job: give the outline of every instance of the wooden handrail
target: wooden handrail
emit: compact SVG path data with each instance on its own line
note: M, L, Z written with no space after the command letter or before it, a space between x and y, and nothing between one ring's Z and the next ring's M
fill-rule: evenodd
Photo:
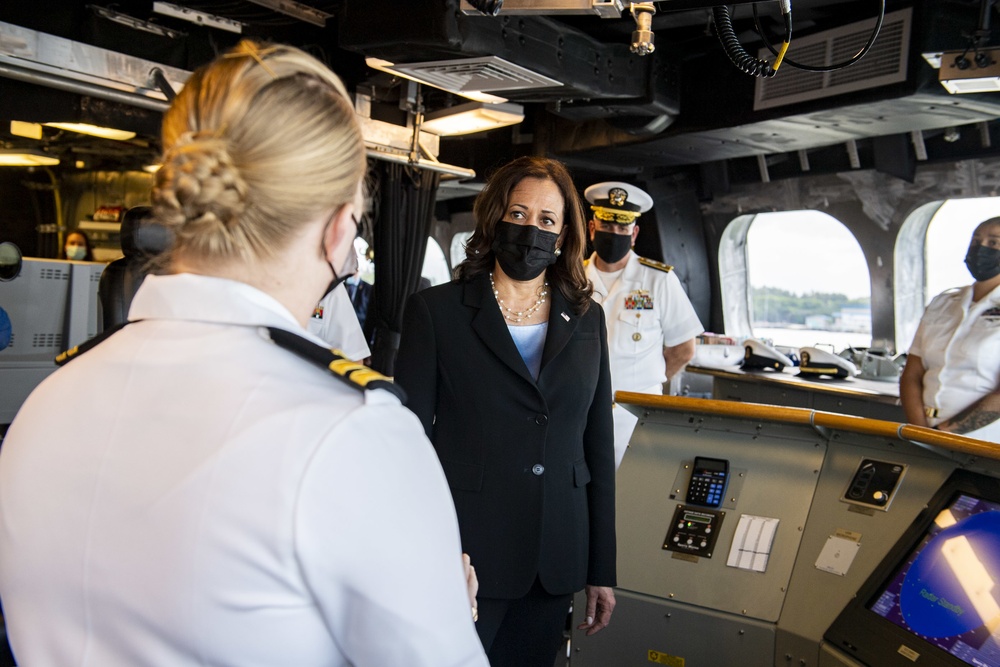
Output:
M693 412L735 418L815 426L908 441L921 445L937 447L968 455L1000 460L1000 444L976 439L925 427L801 408L678 396L668 396L619 391L615 393L615 401L619 403L675 412Z

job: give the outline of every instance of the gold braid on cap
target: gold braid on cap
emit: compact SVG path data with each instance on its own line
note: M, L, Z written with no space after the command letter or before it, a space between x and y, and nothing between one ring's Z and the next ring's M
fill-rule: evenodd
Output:
M277 47L268 47L260 50L253 42L245 41L239 45L243 48L243 51L227 53L222 56L225 58L250 57L254 60L274 79L278 78L276 74L264 61L264 56L277 51Z
M603 221L621 224L629 224L635 221L640 215L640 213L607 208L599 206L590 206L594 213L594 217Z

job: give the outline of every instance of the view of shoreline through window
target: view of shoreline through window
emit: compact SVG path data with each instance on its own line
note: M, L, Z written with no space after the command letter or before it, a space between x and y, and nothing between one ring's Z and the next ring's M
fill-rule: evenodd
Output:
M754 336L788 347L815 346L826 347L838 352L848 347L880 347L886 343L871 340L870 293L869 272L860 246L847 228L833 217L818 211L802 211L757 214L748 231L747 257L751 296L751 319ZM967 285L973 282L964 262L972 232L984 220L1000 215L1000 197L950 200L943 203L928 225L925 242L925 304L946 289Z
M747 242L747 266L751 288L751 323L755 337L769 340L775 345L792 347L817 346L838 352L850 346L871 347L870 282L869 272L860 244L843 224L827 214L816 210L758 214L749 227Z

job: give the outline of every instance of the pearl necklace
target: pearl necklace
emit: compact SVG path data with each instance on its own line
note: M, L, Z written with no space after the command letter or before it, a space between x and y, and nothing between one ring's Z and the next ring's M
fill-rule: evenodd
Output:
M544 281L544 286L534 304L523 311L515 311L507 306L499 295L495 285L493 274L494 273L490 272L491 287L497 302L505 319L513 323L518 324L531 318L541 307L545 302L548 295L548 281Z

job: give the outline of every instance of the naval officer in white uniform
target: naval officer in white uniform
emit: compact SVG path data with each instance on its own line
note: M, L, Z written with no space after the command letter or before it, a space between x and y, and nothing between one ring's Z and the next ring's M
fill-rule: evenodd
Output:
M900 397L909 422L1000 444L1000 218L992 218L979 225L973 234L965 262L975 281L972 285L947 290L933 299L926 309L908 353L906 365L900 379Z
M639 230L636 218L653 207L652 198L640 188L621 182L604 182L587 187L585 196L593 213L589 225L589 233L595 252L587 261L587 276L594 287L593 299L602 305L606 314L609 343L613 390L661 394L664 384L681 371L695 354L695 337L705 330L671 266L637 256L632 249ZM622 406L614 407L616 467L620 465L637 419Z
M153 193L155 218L174 233L175 245L163 259L165 275L147 276L131 304L129 325L64 356L65 365L32 392L7 433L0 456L0 593L14 655L19 665L133 666L355 666L488 667L470 608L473 579L462 565L457 519L446 478L419 421L389 390L394 386L370 369L336 356L303 328L322 295L350 275L366 152L350 98L339 79L320 62L295 48L244 43L190 77L163 119L164 158Z

